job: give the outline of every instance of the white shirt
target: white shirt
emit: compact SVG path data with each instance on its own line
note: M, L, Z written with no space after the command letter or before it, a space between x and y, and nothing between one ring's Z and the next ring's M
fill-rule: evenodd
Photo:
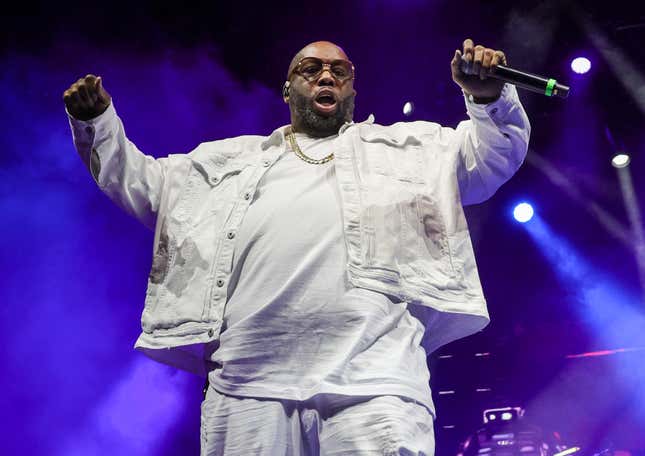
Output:
M424 331L423 324L408 312L406 303L392 301L384 294L351 286L345 273L347 260L343 232L341 204L333 163L315 165L304 162L288 148L261 180L236 238L233 266L219 347L211 356L211 360L222 365L209 374L210 384L221 392L235 395L305 400L319 393L354 395L401 395L418 401L434 412L430 391L426 354L420 344ZM335 137L316 139L297 134L297 142L307 156L317 159L332 153Z

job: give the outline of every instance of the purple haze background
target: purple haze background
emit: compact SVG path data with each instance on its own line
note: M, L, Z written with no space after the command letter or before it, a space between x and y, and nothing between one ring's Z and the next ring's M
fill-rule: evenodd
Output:
M379 123L426 119L453 126L466 115L460 92L450 79L448 61L466 35L505 50L517 68L560 75L574 88L566 103L521 93L533 126L530 155L541 158L564 176L570 193L557 186L532 160L487 203L466 209L493 322L485 331L440 350L454 356L449 362L432 356L433 390L454 389L458 394L438 398L438 456L454 453L456 443L479 425L482 407L522 404L530 417L572 442L597 449L611 441L624 448L644 449L644 352L631 352L600 358L566 359L566 355L597 350L645 346L645 337L639 329L644 310L634 254L607 232L589 208L599 207L622 227L629 227L616 175L608 163L612 152L603 133L608 125L632 153L632 173L640 201L644 192L637 177L643 169L643 114L558 2L497 2L494 6L470 2L381 1L330 2L325 8L294 3L275 10L271 5L214 3L185 6L145 3L126 7L118 2L109 10L90 4L25 5L18 15L3 18L0 72L0 213L2 217L0 272L2 279L2 419L6 454L197 454L202 379L153 362L133 350L151 261L152 233L119 210L98 190L73 148L61 96L70 83L89 72L101 75L129 136L144 152L157 156L189 151L201 141L244 134L265 134L288 122L288 112L280 97L279 88L291 56L306 42L325 37L342 44L357 67L357 121L374 112ZM514 203L524 198L534 201L543 224L530 229L513 223L508 216ZM568 74L568 58L582 47L594 57L595 73L586 79ZM592 16L601 26L639 14L593 3ZM611 36L632 57L636 41L615 34ZM404 118L400 107L409 99L417 106L411 118ZM492 387L490 394L473 393L475 386ZM486 361L472 355L490 351Z

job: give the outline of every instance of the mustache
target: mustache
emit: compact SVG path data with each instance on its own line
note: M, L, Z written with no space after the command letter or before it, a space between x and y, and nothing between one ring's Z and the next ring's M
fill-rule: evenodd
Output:
M351 121L353 117L355 95L350 95L343 99L337 99L338 104L338 108L335 112L328 116L321 114L314 109L314 97L310 98L295 92L290 95L290 97L297 113L301 116L305 115L318 117L322 119L326 119L335 118L343 121L341 122Z

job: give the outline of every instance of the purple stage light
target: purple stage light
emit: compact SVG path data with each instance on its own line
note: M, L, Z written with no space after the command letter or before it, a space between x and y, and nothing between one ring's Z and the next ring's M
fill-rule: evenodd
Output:
M515 220L521 223L525 223L529 221L533 217L534 213L533 207L529 203L524 202L515 206L513 213Z
M579 74L583 74L588 72L591 68L591 64L590 60L584 57L576 57L571 63L571 67L573 71Z

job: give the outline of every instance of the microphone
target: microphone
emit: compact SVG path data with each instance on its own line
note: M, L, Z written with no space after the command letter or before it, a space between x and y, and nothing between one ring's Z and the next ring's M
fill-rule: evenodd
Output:
M554 79L540 76L530 73L517 70L500 64L495 67L488 76L494 78L501 80L522 88L549 96L557 96L563 98L567 98L570 88L567 86L559 83ZM479 74L480 73L473 71L474 62L468 62L462 57L460 67L463 72L469 75Z

